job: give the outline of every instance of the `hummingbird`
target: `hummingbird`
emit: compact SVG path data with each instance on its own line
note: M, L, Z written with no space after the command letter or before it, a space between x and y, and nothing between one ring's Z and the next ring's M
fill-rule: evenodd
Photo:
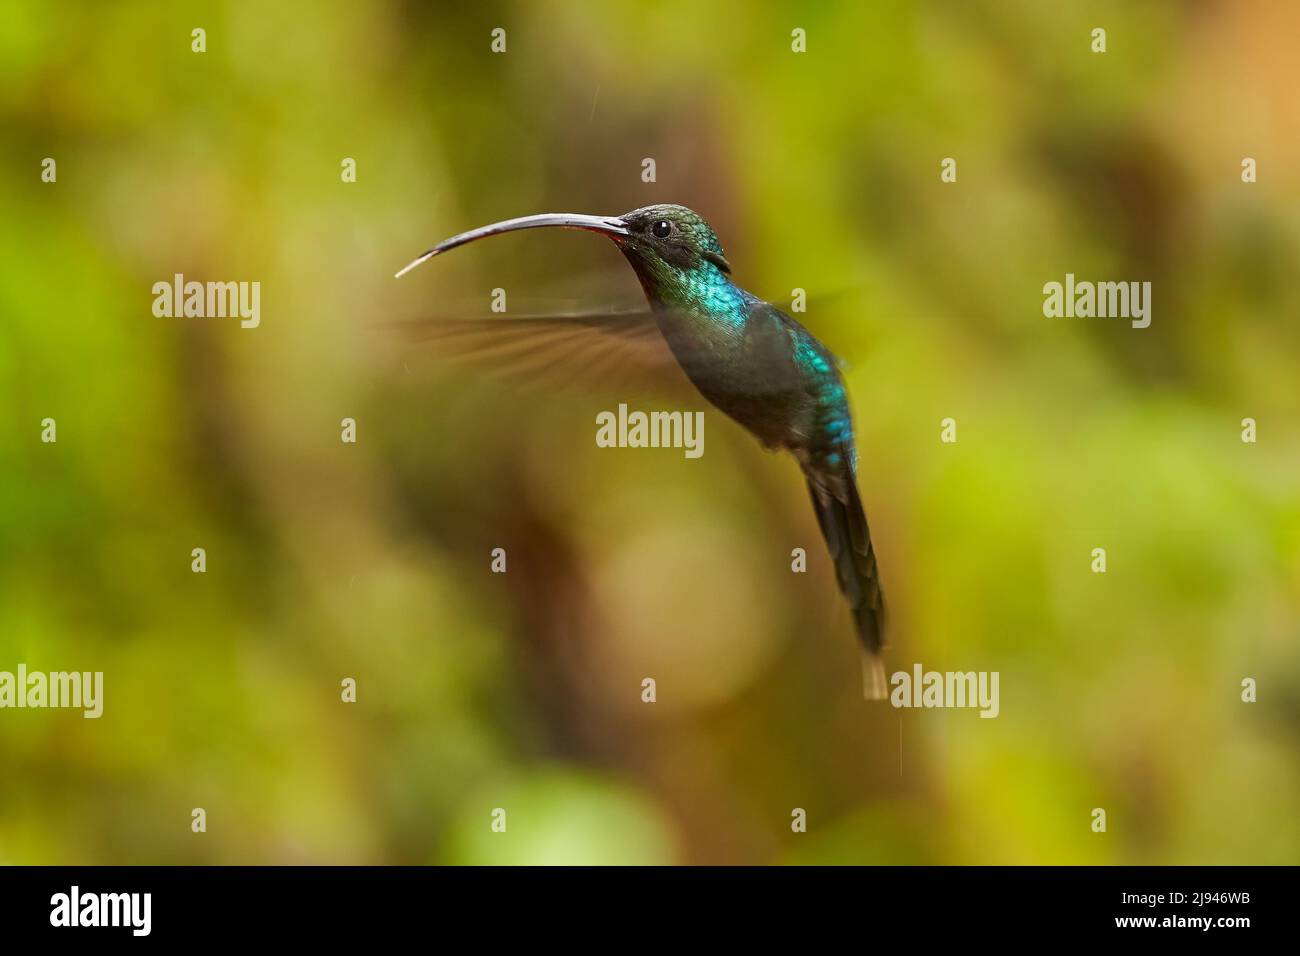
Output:
M607 236L625 256L641 284L655 326L683 372L705 399L752 434L766 449L790 452L803 471L820 530L835 568L839 589L850 607L863 655L864 697L880 700L887 695L883 661L885 608L877 562L856 478L857 456L848 398L836 357L809 330L785 312L735 284L730 264L711 225L694 211L676 204L655 204L611 217L565 213L533 215L501 221L452 236L421 254L395 274L399 277L435 256L486 237L533 228L579 229Z

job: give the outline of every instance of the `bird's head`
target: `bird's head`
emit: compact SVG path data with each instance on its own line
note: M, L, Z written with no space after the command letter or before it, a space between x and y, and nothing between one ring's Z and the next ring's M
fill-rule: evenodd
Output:
M627 230L626 235L612 237L634 265L660 263L679 270L689 271L705 268L710 264L726 274L730 268L718 239L709 223L689 208L672 204L656 204L634 210L618 218Z

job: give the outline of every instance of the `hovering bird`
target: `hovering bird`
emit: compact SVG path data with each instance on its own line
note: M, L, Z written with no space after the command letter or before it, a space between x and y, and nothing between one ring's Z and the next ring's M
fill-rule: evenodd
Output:
M856 479L857 456L846 391L833 354L794 318L736 285L730 277L731 267L712 228L700 215L681 205L657 204L614 217L573 214L542 214L506 220L456 235L426 251L396 273L397 278L438 254L483 238L517 230L552 227L586 230L608 236L625 255L641 283L655 324L680 368L708 401L752 433L766 448L790 451L803 470L820 527L835 566L839 588L849 604L864 653L864 695L872 700L886 697L886 680L881 653L884 645L884 603L876 559ZM592 326L592 319L569 320Z

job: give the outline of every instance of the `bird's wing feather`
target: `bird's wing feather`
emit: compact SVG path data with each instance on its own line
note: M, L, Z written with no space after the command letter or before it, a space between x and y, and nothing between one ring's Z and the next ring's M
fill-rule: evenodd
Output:
M506 378L512 382L554 388L606 391L616 387L625 392L694 393L647 308L554 315L517 315L476 318L437 318L395 323L390 326L406 343L439 361L457 365L470 364L474 371Z

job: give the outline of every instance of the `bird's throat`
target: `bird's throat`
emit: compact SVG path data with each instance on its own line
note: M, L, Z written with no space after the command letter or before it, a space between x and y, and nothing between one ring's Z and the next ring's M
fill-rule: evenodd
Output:
M679 319L690 323L692 319L707 327L723 328L734 331L744 326L746 315L746 299L744 293L715 265L706 261L693 268L684 269L658 259L628 255L649 303L656 311L677 313Z

